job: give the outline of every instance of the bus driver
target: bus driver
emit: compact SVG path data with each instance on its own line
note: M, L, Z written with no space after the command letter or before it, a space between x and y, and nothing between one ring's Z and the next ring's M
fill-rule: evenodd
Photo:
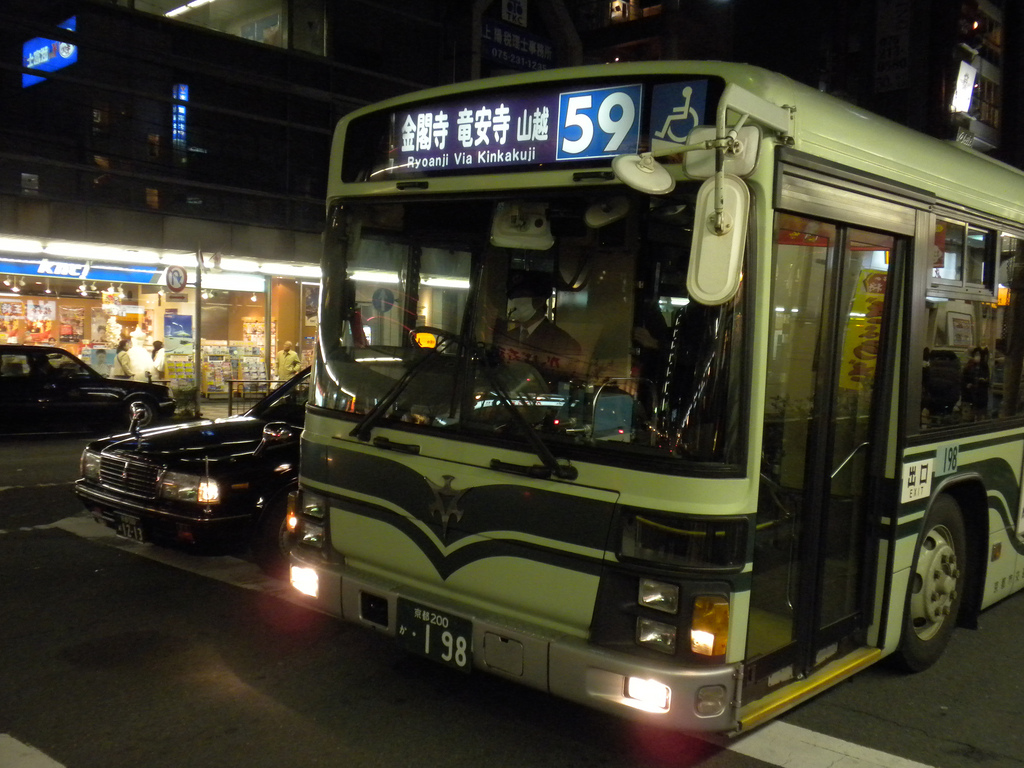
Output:
M580 344L568 333L559 327L546 316L547 302L553 292L551 278L539 272L520 272L512 275L509 282L506 318L498 322L494 335L494 342L507 362L518 361L528 362L540 369L555 373L569 373L579 359L581 351Z

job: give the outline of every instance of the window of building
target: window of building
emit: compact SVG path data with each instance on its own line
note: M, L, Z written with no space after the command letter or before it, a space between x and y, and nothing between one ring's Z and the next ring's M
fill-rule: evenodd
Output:
M280 0L129 0L137 10L231 35L262 44L280 48L290 48L320 55L325 55L323 4L312 0L294 0L290 3Z

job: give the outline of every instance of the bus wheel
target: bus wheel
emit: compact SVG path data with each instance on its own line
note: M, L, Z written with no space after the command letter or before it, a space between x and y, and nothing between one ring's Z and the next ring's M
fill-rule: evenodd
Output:
M905 669L915 672L927 669L940 658L953 632L964 590L964 569L966 565L965 532L963 519L959 504L950 495L940 494L935 500L925 517L923 531L918 543L908 593L901 644L896 658Z

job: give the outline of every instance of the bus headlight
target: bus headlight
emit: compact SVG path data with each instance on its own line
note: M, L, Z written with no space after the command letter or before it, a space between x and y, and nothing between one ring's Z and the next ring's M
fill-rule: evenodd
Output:
M670 655L675 653L678 630L675 626L643 617L638 617L636 627L636 640L638 644Z
M728 640L729 622L729 602L727 597L719 595L706 595L694 597L691 625L691 649L694 653L706 656L721 656L725 654Z
M639 584L638 603L642 606L673 615L678 614L679 604L679 586L647 578L641 578Z

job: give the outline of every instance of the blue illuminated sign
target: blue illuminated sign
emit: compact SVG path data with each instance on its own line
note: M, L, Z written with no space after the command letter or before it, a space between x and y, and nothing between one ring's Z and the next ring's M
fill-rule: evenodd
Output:
M77 61L78 51L77 46L67 42L44 38L35 38L23 43L22 66L28 69L50 72L63 68ZM22 87L25 88L45 80L45 77L28 74L22 74ZM56 26L62 29L76 32L76 17L72 17Z
M561 94L559 98L559 128L557 146L557 160L565 160L619 155L638 152L642 91L641 85L619 86Z
M0 273L45 277L78 279L105 282L146 284L159 282L164 272L164 267L133 265L98 265L89 263L56 261L44 258L37 261L11 261L0 259Z
M187 108L184 103L189 100L189 86L185 84L175 84L172 89L172 97L175 101L172 106L172 145L178 149L185 149L187 145Z
M684 144L691 130L697 126L705 123L705 116L707 97L707 80L696 80L666 84L660 84L653 89L651 109L652 150L670 149L673 144Z

